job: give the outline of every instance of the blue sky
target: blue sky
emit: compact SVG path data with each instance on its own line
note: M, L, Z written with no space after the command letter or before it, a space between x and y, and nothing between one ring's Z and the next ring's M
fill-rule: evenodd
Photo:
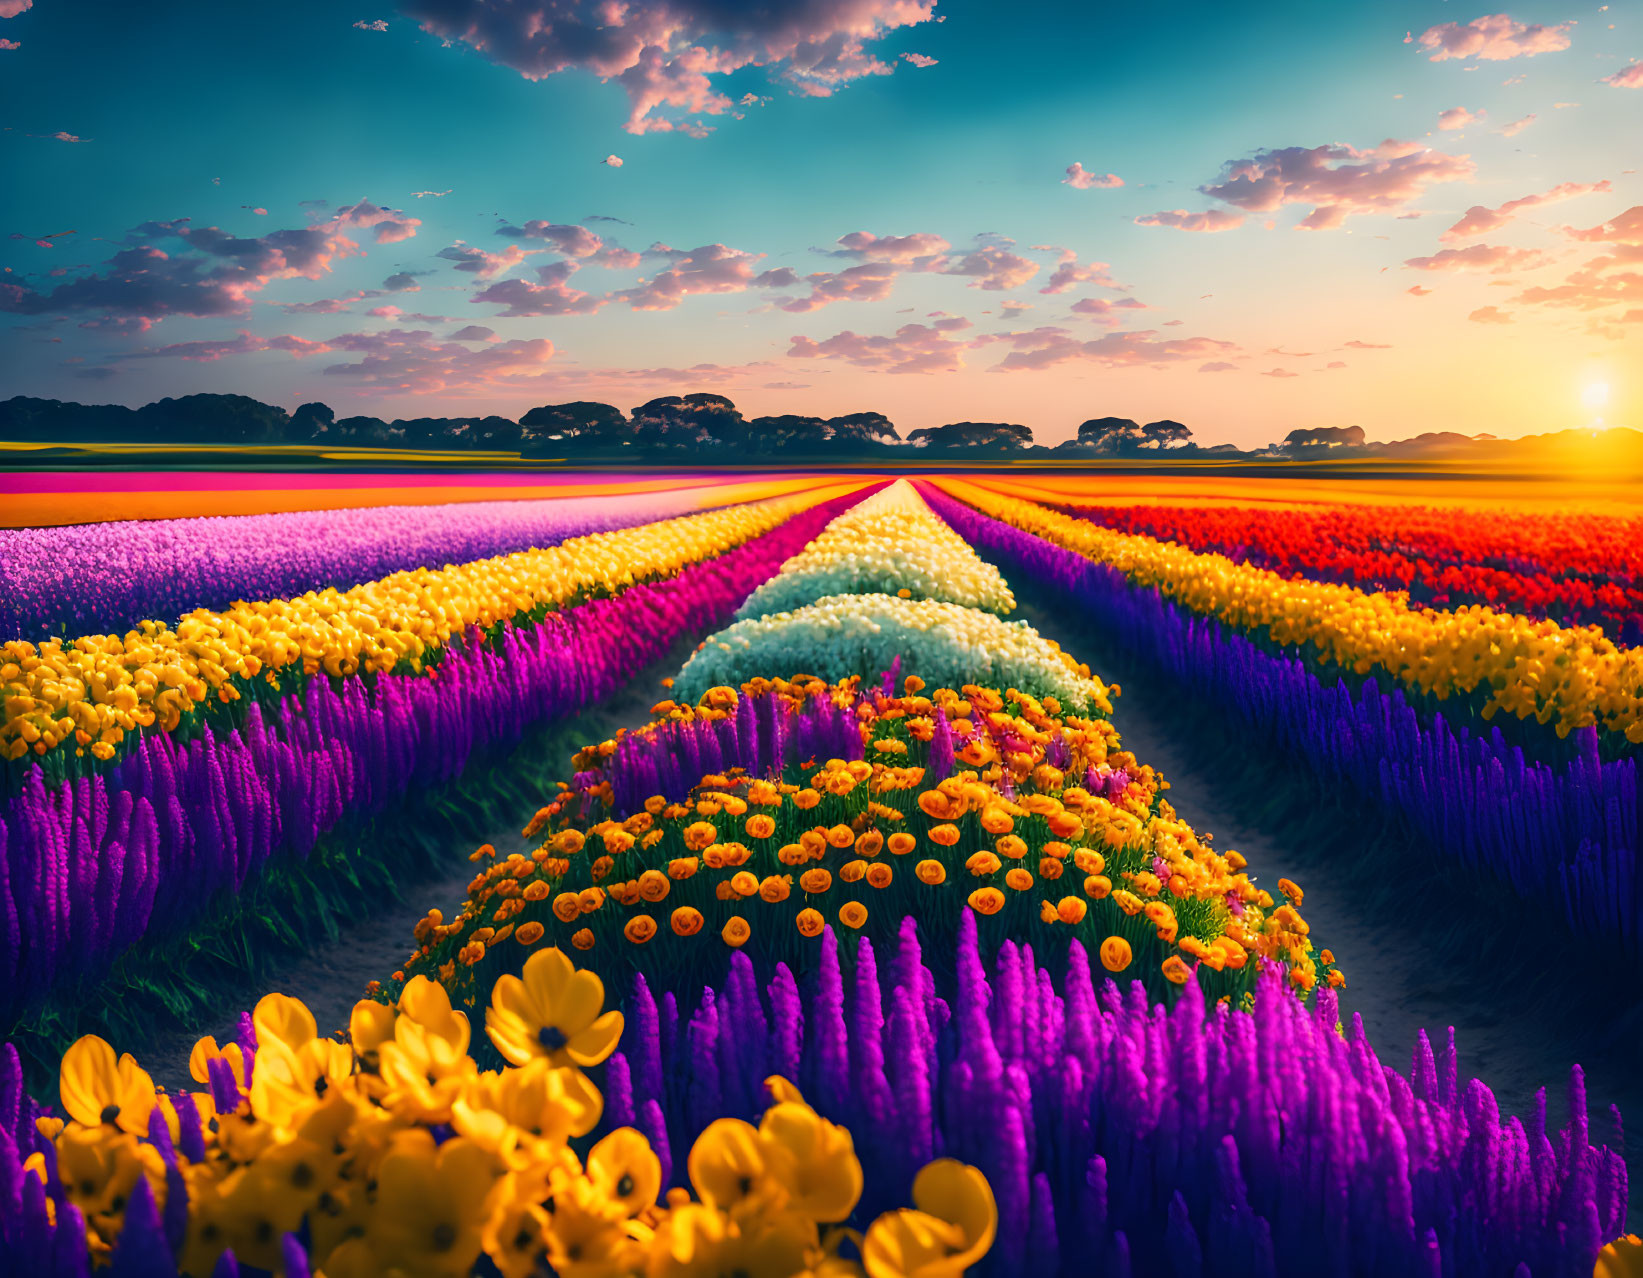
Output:
M289 407L311 398L382 415L503 411L578 397L634 405L654 395L711 388L753 413L882 410L906 430L965 417L1023 421L1051 443L1091 416L1177 417L1208 442L1262 443L1295 426L1359 423L1380 439L1445 428L1513 435L1586 423L1596 384L1610 388L1601 415L1640 425L1643 264L1636 140L1643 129L1643 14L1634 6L1457 7L1452 0L1354 6L1050 6L1023 22L1001 6L916 0L812 0L782 8L779 30L734 6L641 0L632 7L658 63L675 72L701 55L738 66L699 83L747 106L716 114L665 103L635 117L710 129L634 132L624 86L602 78L626 53L530 79L544 50L496 36L524 15L606 29L583 0L417 0L347 11L330 4L145 6L37 0L0 24L0 149L9 177L0 255L0 379L13 393L131 403L197 390L242 391ZM1479 235L1444 236L1465 212L1551 194ZM942 241L936 251L839 247L851 233ZM277 258L280 231L326 243L296 274ZM1218 218L1222 231L1136 223L1177 212ZM716 260L616 256L661 245L685 253L724 245ZM1047 294L1059 249L1072 254L1082 276ZM1079 189L1062 181L1072 163L1123 183ZM535 220L561 228L556 241L498 233ZM488 253L484 275L458 269L459 242ZM236 262L253 278L203 290L200 281ZM839 295L802 310L818 273ZM823 47L838 56L809 76L797 63ZM1255 185L1223 184L1238 162L1254 162ZM219 251L199 232L210 226L239 241ZM398 272L414 273L416 291L383 291ZM579 256L561 251L569 227L584 228ZM137 228L186 217L185 235ZM505 309L496 284L531 302ZM1319 206L1326 226L1296 229ZM328 314L285 309L330 300ZM664 297L638 280L678 284Z

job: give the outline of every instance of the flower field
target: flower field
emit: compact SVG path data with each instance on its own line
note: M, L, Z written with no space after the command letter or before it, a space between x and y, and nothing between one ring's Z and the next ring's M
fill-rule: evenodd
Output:
M1373 516L1347 503L1287 510L1092 501L1087 487L973 473L896 481L828 476L762 485L694 476L675 490L1 531L0 767L0 1274L766 1276L1106 1275L1583 1278L1640 1264L1621 1117L1569 1057L1565 1099L1507 1113L1486 1080L1463 1075L1454 1031L1373 1044L1355 1007L1372 1005L1375 967L1326 934L1301 885L1181 815L1169 777L1124 742L1128 694L1099 664L1116 660L1241 740L1277 785L1307 786L1397 841L1372 850L1390 879L1419 862L1452 882L1442 930L1500 929L1604 971L1622 1039L1643 1005L1639 797L1643 717L1633 525L1618 517ZM322 1024L296 989L181 992L170 965L252 897L313 946L327 945L302 867L322 853L364 882L401 864L406 894L433 890L395 857L395 817L458 783L512 797L525 776L558 776L501 821L520 836L447 848L444 897L418 901L393 949L345 975L358 997L345 1024ZM542 724L567 723L661 670L653 706L563 758L527 759ZM142 1023L74 1013L149 987L196 1044L185 1063L149 1056ZM1318 900L1358 869L1321 866ZM362 887L338 911L387 908ZM1480 917L1482 891L1514 916Z

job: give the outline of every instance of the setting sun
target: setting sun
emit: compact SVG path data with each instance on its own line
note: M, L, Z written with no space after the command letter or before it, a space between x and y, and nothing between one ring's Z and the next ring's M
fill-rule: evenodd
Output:
M1610 385L1606 382L1593 382L1588 384L1581 390L1581 401L1584 407L1594 411L1603 409L1608 405L1610 398Z

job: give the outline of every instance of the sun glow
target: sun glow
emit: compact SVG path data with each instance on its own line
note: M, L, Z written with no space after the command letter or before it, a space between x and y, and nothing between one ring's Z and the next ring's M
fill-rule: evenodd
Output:
M1581 391L1581 402L1585 408L1595 411L1600 410L1608 405L1610 398L1610 387L1607 382L1597 381L1586 384Z

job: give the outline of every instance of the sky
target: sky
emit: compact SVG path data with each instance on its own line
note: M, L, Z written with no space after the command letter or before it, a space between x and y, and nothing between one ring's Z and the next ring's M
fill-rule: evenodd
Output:
M1380 0L1373 4L1000 5L961 0L435 0L135 5L126 0L0 0L0 393L132 405L204 390L390 417L522 412L535 405L590 398L629 408L660 395L713 390L748 414L883 412L906 432L959 420L1022 422L1052 445L1095 416L1180 420L1205 444L1265 445L1297 427L1362 425L1372 440L1446 429L1508 437L1643 418L1643 3Z

